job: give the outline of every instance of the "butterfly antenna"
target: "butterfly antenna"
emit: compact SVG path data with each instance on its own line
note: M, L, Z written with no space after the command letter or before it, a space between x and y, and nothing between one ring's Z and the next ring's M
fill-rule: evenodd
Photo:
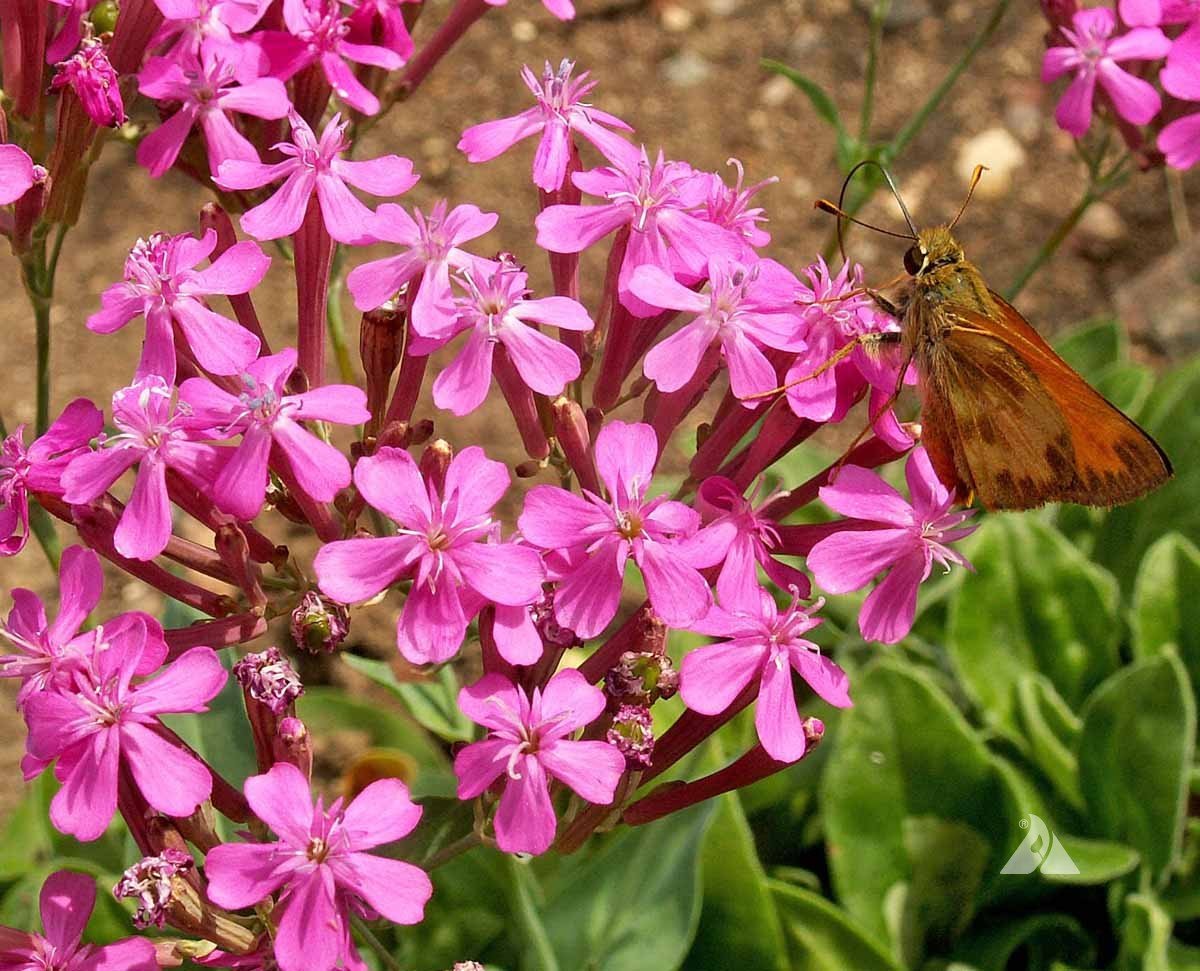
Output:
M915 239L916 237L910 234L892 231L861 220L847 213L838 205L826 199L817 199L814 203L814 208L839 216L839 244L841 240L841 220L847 221L882 234L904 239ZM843 249L843 259L845 254Z
M874 160L863 160L851 168L843 182L836 205L825 199L816 200L814 207L839 216L837 230L839 250L844 263L846 259L842 219L848 221L880 233L898 238L917 239L917 230L892 178L885 168ZM873 166L879 169L899 206L910 232L906 234L890 231L858 219L846 212L844 207L846 194L853 178L860 169L867 166Z
M976 165L971 178L967 194L958 212L947 228L952 230L963 214L972 197L975 190L982 177L983 173L987 171L987 167L983 165Z

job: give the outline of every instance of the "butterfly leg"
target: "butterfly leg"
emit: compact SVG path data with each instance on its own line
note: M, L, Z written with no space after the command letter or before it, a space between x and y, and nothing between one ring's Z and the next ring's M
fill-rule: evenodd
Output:
M903 361L899 369L896 386L879 408L869 418L868 422L830 470L829 482L832 483L852 452L860 445L867 434L895 403L902 391L905 377L912 362L913 355L910 351ZM897 332L885 332L877 334L865 335L863 339L864 349L868 351L882 347L899 345L903 336Z

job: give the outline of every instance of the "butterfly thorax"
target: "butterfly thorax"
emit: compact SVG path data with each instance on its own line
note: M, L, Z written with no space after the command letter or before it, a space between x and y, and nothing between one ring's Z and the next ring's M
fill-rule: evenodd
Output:
M943 339L953 324L953 309L967 310L989 316L996 312L994 301L979 271L965 256L963 250L946 226L938 226L919 232L917 241L905 254L904 265L911 278L903 285L896 308L904 325L905 344L920 357Z

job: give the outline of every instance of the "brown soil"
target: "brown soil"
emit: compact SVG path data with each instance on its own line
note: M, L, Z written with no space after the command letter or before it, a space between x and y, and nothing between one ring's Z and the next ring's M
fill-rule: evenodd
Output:
M471 123L515 113L529 104L518 67L571 56L600 82L591 100L632 123L648 147L707 169L721 169L730 156L742 159L750 182L775 174L781 181L759 197L772 216L770 254L795 268L809 262L830 233L830 218L811 210L814 196L836 194L841 178L834 160L834 138L800 94L759 67L764 56L792 64L828 89L846 117L857 121L866 54L867 20L853 0L687 0L653 5L635 0L581 0L575 24L556 23L534 0L516 0L486 16L417 94L370 133L361 156L395 152L412 157L423 179L405 201L426 206L440 195L502 212L502 223L480 249L510 250L529 260L535 283L544 287L548 276L531 239L537 200L528 178L529 144L486 166L471 166L454 150L459 132ZM1024 155L1023 166L986 184L961 225L961 241L989 279L1004 286L1074 203L1081 189L1081 169L1069 138L1053 126L1053 96L1038 81L1043 29L1033 4L1015 4L995 37L894 169L913 212L922 221L944 220L956 210L965 188L959 153L971 138L991 129L1007 130ZM155 182L133 164L131 148L112 143L93 174L89 206L63 251L53 323L54 407L85 394L103 405L132 372L143 327L136 322L114 337L95 336L82 327L102 288L119 278L124 255L137 236L189 230L206 193L178 174ZM1048 331L1112 309L1113 290L1174 245L1161 172L1134 178L1026 291L1020 302L1033 323ZM981 26L988 4L958 0L895 4L916 14L885 37L873 133L882 139L900 128ZM0 319L7 321L9 338L0 348L0 366L10 379L0 390L0 412L10 427L33 418L33 322L19 287L16 262L0 254ZM458 446L481 440L498 457L516 462L521 456L504 448L512 419L498 408L438 428ZM293 299L279 267L255 297L270 334L282 342L294 325ZM853 236L852 255L866 264L871 279L889 279L899 267L902 245L861 233ZM0 563L0 585L51 591L53 579L35 546L22 557ZM14 780L24 730L5 704L0 712L0 777ZM112 609L154 608L155 600L127 577L112 577ZM390 611L375 607L376 622L357 631L387 646ZM443 17L448 0L430 0L417 40ZM892 226L898 215L880 199L867 212ZM16 785L0 786L0 815L18 793ZM274 521L267 526L282 539L283 525Z

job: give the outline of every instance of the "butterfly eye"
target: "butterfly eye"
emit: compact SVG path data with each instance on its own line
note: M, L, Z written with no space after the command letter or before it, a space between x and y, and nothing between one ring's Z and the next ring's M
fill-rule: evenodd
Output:
M921 250L919 245L913 245L905 254L903 262L906 272L912 276L917 276L920 271L925 260L925 255Z

